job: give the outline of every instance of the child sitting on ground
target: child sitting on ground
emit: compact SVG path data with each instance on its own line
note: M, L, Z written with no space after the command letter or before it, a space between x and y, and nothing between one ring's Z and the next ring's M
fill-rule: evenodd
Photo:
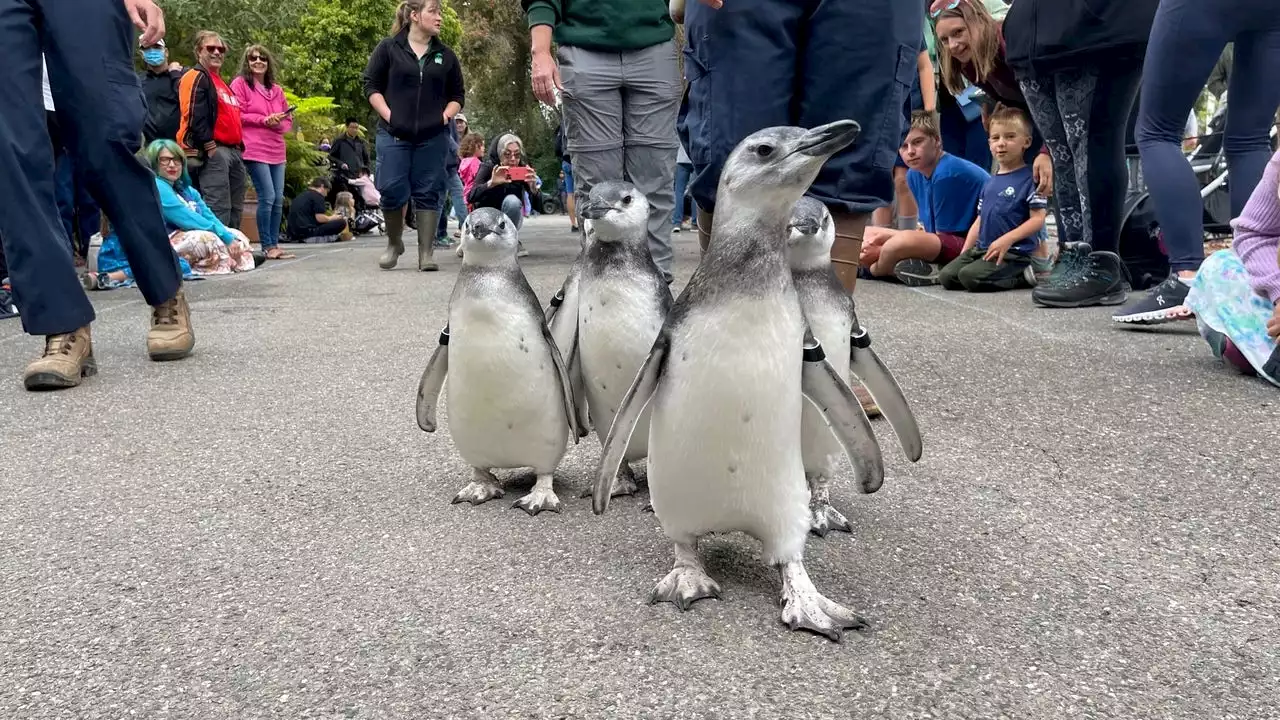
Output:
M344 191L336 195L334 208L335 214L347 220L349 228L356 216L355 203L353 193Z
M946 289L982 292L1034 287L1036 280L1031 258L1040 242L1047 214L1047 200L1037 192L1037 185L1030 167L1025 164L1024 154L1031 144L1031 123L1020 109L1000 105L992 114L989 124L989 145L999 169L985 184L979 203L979 214L968 233L963 253L940 271L938 280Z
M1206 258L1193 281L1185 303L1194 313L1201 333L1219 359L1247 375L1257 375L1280 387L1280 255L1280 151L1269 162L1262 178L1238 218L1232 221L1235 234L1233 248L1218 251Z

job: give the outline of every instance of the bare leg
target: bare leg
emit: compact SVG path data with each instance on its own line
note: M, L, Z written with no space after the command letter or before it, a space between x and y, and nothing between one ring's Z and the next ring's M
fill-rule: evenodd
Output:
M576 231L578 228L578 221L576 213L576 196L572 193L567 193L565 199L566 209L571 222L571 228Z
M664 601L673 603L682 611L687 610L697 600L705 598L720 599L720 588L716 582L707 575L697 553L697 539L692 537L687 540L676 542L674 547L675 561L673 570L655 586L650 597L650 605Z
M881 247L877 261L870 266L871 273L878 277L892 276L895 264L905 259L918 259L933 263L937 259L942 248L941 242L937 235L921 231L904 231L896 233Z
M553 476L549 473L539 475L533 489L526 495L514 503L512 507L518 507L533 516L544 510L560 513L561 509L561 504L553 489Z
M473 468L473 480L462 488L453 499L451 503L469 502L473 505L478 505L493 499L503 497L504 492L498 483L496 478L489 470L481 468Z
M867 622L849 609L826 598L818 592L809 577L801 561L797 560L779 565L782 582L781 607L781 619L791 630L804 629L824 635L836 642L841 641L844 629L862 629L867 627Z
M917 220L918 212L918 206L907 182L907 168L895 166L893 176L895 188L895 197L897 205L897 216L900 223L905 219L913 223ZM900 224L899 229L913 230L915 226L903 228Z
M828 532L833 529L852 533L851 527L845 517L830 505L829 496L829 479L823 475L807 473L807 479L809 484L811 495L809 506L811 519L811 532L821 537L825 537Z

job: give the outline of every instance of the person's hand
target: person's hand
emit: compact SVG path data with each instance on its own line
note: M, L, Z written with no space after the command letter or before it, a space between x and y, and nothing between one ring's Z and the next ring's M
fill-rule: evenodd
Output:
M391 121L391 115L389 107L384 116L380 111L379 115L383 121L390 125Z
M1013 244L1012 239L1006 236L1002 236L990 245L983 259L989 262L994 262L998 265L1002 265L1006 254Z
M533 54L532 61L532 85L534 93L538 100L550 106L556 106L555 89L563 90L558 65L549 51L538 51Z
M494 187L509 182L508 166L497 166L494 170L489 182L489 187Z
M893 229L880 227L867 227L864 232L863 246L879 246L884 244L895 232Z
M173 71L179 71L183 70L182 64L178 62L171 62L168 67L168 70Z
M446 112L442 114L443 124L447 125L451 123L454 119Z
M144 47L150 46L165 36L165 27L163 11L157 6L153 0L122 0L133 24L144 31L139 41L139 46Z
M277 113L269 115L265 118L265 124L269 127L274 127L279 124L281 118L281 114Z
M1037 184L1037 193L1046 198L1050 197L1053 190L1053 171L1051 157L1045 153L1041 153L1036 156L1032 166L1033 174L1033 178Z
M1280 340L1280 303L1278 303L1275 308L1272 318L1268 321L1266 327L1267 333L1271 338Z
M349 167L347 163L342 163L341 165L341 169L345 171L345 170L349 170Z

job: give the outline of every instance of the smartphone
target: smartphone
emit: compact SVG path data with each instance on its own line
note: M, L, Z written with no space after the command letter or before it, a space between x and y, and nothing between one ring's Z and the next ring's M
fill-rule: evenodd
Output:
M286 114L291 114L296 110L298 106L295 104L296 105L291 105L286 108L285 113Z
M528 179L531 171L530 168L522 166L512 166L507 169L509 179L514 182L522 182Z

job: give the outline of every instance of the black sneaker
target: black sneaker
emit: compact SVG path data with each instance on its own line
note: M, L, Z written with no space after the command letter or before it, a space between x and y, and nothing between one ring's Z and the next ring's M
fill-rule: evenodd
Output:
M937 266L920 259L906 259L896 263L893 269L894 276L905 285L915 287L934 285L938 283L938 276L939 270Z
M1118 305L1124 303L1130 288L1125 267L1119 256L1111 252L1095 251L1080 259L1078 248L1064 248L1059 265L1044 284L1037 287L1032 294L1033 301L1041 306L1065 308L1074 308L1098 305ZM1087 244L1080 243L1085 248L1089 248Z
M1190 289L1188 285L1180 280L1174 272L1164 282L1154 288L1143 298L1124 308L1112 317L1115 322L1139 325L1153 325L1193 318L1193 312L1184 304Z
M1055 287L1063 284L1065 280L1073 280L1083 272L1088 263L1088 257L1093 251L1089 244L1081 242L1064 243L1060 251L1056 262L1048 275L1040 279L1037 285L1041 287Z

